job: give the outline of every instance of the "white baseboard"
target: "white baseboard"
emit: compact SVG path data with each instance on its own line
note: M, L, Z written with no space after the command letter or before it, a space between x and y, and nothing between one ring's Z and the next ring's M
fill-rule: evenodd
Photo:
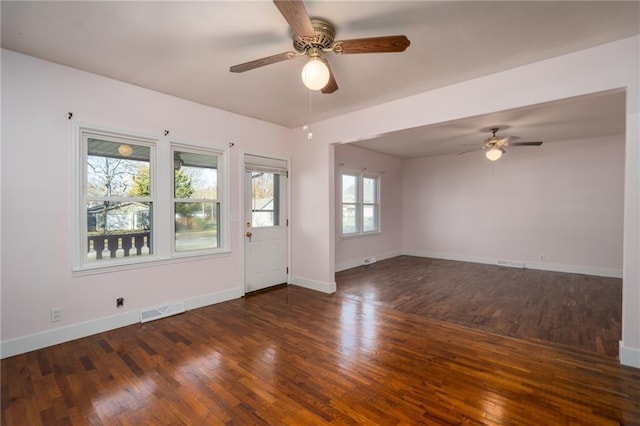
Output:
M186 310L191 310L223 302L240 298L244 295L244 290L240 287L229 290L213 293L210 293L205 295L199 296L193 298L185 299L185 304Z
M640 369L640 349L631 348L625 347L622 341L619 341L619 360L622 365L628 366Z
M135 310L112 316L97 319L30 335L4 341L0 345L0 358L5 358L81 338L108 331L140 322L140 310ZM239 298L244 294L242 288L239 288L220 292L208 294L184 300L186 311Z
M539 262L525 262L526 268L540 270L546 270L550 271L572 273L596 276L622 279L623 269L617 269L577 265L569 265Z
M363 266L363 259L355 259L350 261L342 262L340 263L335 265L336 272L338 272L342 271L361 266Z
M12 356L51 346L84 337L126 326L140 322L140 316L139 311L129 311L129 312L54 329L49 331L42 332L4 341L1 343L1 352L0 357L3 359Z
M336 293L336 283L334 282L329 283L325 282L321 282L300 277L293 276L290 284L317 291L329 294Z
M500 259L476 256L434 252L415 250L405 250L402 254L420 257L426 257L447 260L451 260L494 265L498 265L499 261L506 261L516 263L523 263L525 269L531 269L548 271L580 274L613 278L622 278L622 269L618 269L595 267L580 265L559 264L546 262L506 259Z
M467 262L497 265L497 259L476 256L466 255L461 255L449 253L444 253L409 249L411 250L403 250L403 254L411 256L432 258L446 260L450 260Z
M384 260L402 255L402 251L392 251L394 252L381 253L377 253L372 255L365 258L360 258L339 263L335 267L337 272L343 271L349 269L360 266L362 266L365 264L364 259L374 257L378 261Z

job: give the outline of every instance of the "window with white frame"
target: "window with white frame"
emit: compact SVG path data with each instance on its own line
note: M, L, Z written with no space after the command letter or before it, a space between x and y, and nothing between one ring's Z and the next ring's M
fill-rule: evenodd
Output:
M378 232L379 230L379 177L360 173L344 171L341 175L341 206L342 226L341 231L342 235L347 236Z
M153 260L159 261L176 257L211 254L226 251L223 234L221 186L224 152L175 143L159 144L159 140L115 133L98 129L79 127L79 182L76 194L78 208L76 217L77 241L74 269L78 271L122 266Z
M81 139L83 156L83 199L81 207L84 211L82 229L83 264L95 264L114 259L135 258L153 255L153 210L155 202L154 191L151 178L156 165L152 162L154 146L150 141L138 140L91 132L83 132Z
M173 204L174 208L174 248L176 252L184 252L219 248L220 243L219 233L220 203L218 199L218 156L213 153L205 153L181 148L173 150L174 166Z

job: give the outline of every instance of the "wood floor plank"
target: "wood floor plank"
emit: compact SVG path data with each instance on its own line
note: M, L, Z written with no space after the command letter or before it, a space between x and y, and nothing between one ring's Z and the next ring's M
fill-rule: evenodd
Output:
M573 287L556 289L563 302L552 303L539 284L550 276L535 273L523 295L504 295L495 307L480 306L487 295L466 293L474 307L454 305L464 292L462 283L452 283L453 289L439 289L433 282L443 285L467 275L486 278L492 275L482 266L476 273L471 266L461 263L462 275L451 266L402 257L338 274L338 293L328 295L290 286L199 309L150 323L138 324L2 360L2 425L72 425L275 424L281 425L350 424L591 425L640 424L640 370L620 366L615 357L592 344L594 331L573 331L570 324L577 319L596 324L596 318L615 318L616 302L606 303L611 312L582 305L587 298L575 280L588 283L599 298L606 292L591 279L554 275L555 285ZM544 326L561 328L561 343L541 339L539 335L554 336L553 330L538 332ZM492 278L509 280L523 277L523 271L507 271ZM465 324L451 320L455 313L462 314ZM523 330L536 331L534 337L520 337ZM515 315L509 309L527 309ZM496 284L503 292L509 285ZM528 302L518 298L532 296Z

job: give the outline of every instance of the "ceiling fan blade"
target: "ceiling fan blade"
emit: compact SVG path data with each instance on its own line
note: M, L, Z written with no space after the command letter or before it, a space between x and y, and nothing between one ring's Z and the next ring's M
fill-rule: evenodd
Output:
M264 66L287 60L291 59L296 56L298 56L298 54L294 52L285 52L263 58L236 65L230 67L230 72L236 73L240 73Z
M336 53L341 54L370 53L403 52L411 43L405 35L394 35L392 36L387 36L367 38L358 39L342 40L335 43L333 48Z
M517 142L509 143L508 146L539 146L543 144L543 142L541 141L527 141L523 142Z
M481 147L478 147L480 148L476 148L469 150L463 151L456 154L457 155L461 155L472 152L479 151L485 148Z
M324 94L330 94L338 90L338 86L333 72L329 64L329 63L325 58L321 58L321 61L325 63L325 64L328 68L329 69L330 77L329 81L325 87L320 90Z
M273 0L275 5L288 23L292 30L297 35L307 37L315 37L315 32L310 18L302 1L300 0Z

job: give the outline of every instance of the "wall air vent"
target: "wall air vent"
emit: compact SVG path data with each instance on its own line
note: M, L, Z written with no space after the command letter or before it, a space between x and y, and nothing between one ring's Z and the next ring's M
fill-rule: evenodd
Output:
M143 323L154 320L174 315L185 312L185 305L183 301L172 303L171 304L153 308L148 309L140 311L140 322Z

